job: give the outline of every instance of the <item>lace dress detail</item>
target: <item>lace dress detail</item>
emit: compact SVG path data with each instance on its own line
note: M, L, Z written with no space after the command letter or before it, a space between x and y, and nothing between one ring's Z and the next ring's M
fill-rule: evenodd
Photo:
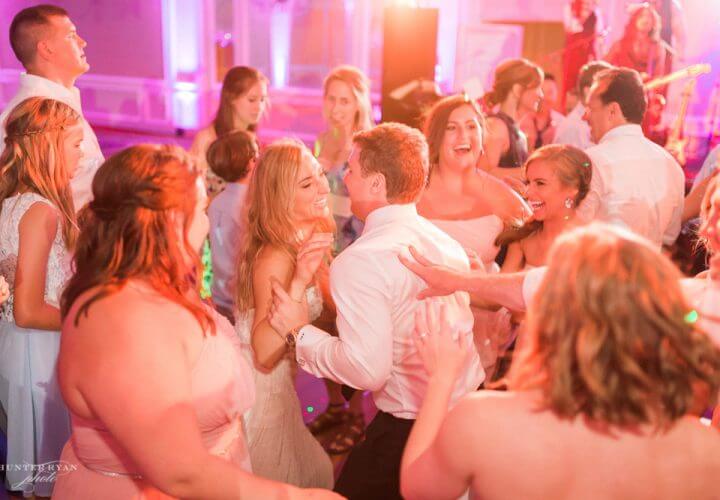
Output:
M253 471L256 475L302 487L333 488L333 469L329 458L319 443L306 428L302 416L300 404L294 384L297 365L293 353L289 353L270 371L255 365L250 339L255 310L239 314L235 327L253 371L256 391L255 404L245 415L247 437ZM321 295L315 286L306 291L310 319L314 320L321 315L323 305Z
M10 322L14 322L14 295L13 291L17 264L19 241L19 225L20 221L29 208L35 203L40 202L53 206L48 200L35 193L23 193L4 200L0 214L0 273L8 282L11 293L10 297L0 309L0 319ZM69 258L62 239L62 232L59 224L57 233L51 249L48 261L44 296L46 302L59 308L59 301L62 288L69 276Z
M4 200L0 212L0 271L10 285L11 295L0 311L0 402L7 416L7 464L24 464L28 467L53 462L59 459L64 444L70 436L69 416L58 387L55 371L60 342L60 332L19 327L14 321L14 288L17 269L20 221L29 208L36 203L53 204L36 193L23 193ZM69 276L69 256L64 246L61 227L59 226L48 256L44 293L45 302L57 307L63 287ZM54 482L43 474L36 482L26 468L6 470L6 482L13 490L21 490L25 496L51 496Z

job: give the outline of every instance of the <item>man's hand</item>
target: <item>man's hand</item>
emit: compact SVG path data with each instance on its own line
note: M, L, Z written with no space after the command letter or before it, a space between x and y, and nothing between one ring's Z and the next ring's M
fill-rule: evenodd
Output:
M447 267L434 264L422 255L413 247L413 246L409 246L409 250L414 260L409 259L401 254L397 254L401 263L426 282L429 287L421 291L418 295L418 301L428 297L449 295L461 289L456 285L460 280L460 275L455 271Z
M273 278L271 283L273 295L272 303L269 310L267 320L274 329L283 336L293 328L300 327L309 323L309 316L307 303L305 299L298 301L293 300L278 281Z
M428 375L440 377L453 384L454 384L465 366L471 354L476 352L473 340L472 332L463 333L456 331L455 327L447 317L447 305L442 303L429 300L419 306L415 312L415 325L413 339L424 367Z

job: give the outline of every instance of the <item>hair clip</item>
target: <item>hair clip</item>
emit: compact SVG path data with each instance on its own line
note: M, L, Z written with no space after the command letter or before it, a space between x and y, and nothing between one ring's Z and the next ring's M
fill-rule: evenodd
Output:
M695 324L697 321L699 316L697 311L693 309L688 312L684 317L684 322L688 324Z

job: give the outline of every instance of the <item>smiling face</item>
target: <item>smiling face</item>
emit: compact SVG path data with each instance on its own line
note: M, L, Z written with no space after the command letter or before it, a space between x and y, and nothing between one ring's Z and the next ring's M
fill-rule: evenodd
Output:
M69 18L65 16L50 16L50 27L47 38L40 42L46 45L47 50L44 51L55 70L63 75L73 79L87 72L89 68L84 51L87 44L78 34L75 26Z
M475 167L483 150L482 143L482 129L477 115L471 106L463 105L456 108L450 113L443 137L439 155L439 161L442 166L460 170Z
M518 103L518 109L522 114L534 112L537 112L544 95L542 85L538 85L531 88L526 88L521 91Z
M377 207L380 200L378 189L378 173L363 174L361 165L359 160L361 149L358 145L354 145L348 161L348 167L345 173L343 180L348 192L351 203L351 211L355 216L364 221L371 212Z
M338 127L351 129L354 128L359 109L359 105L357 99L349 85L343 81L335 79L330 82L327 87L327 91L323 99L323 107L324 113L331 125Z
M297 172L295 190L292 206L292 212L293 220L297 223L312 222L329 216L328 195L330 191L328 181L324 171L318 162L308 151L304 151L300 167Z
M258 81L251 86L249 90L232 101L233 111L236 120L240 126L240 129L245 130L250 126L257 124L261 118L265 110L267 103L267 84L263 81Z
M608 85L608 81L597 81L592 84L587 102L584 120L589 124L591 131L591 137L594 143L598 143L607 132L611 130L614 126L611 107L614 103L604 104L600 96L606 91Z
M564 205L567 199L574 200L578 193L578 189L562 184L556 174L556 167L546 160L535 160L528 165L526 175L528 186L526 194L528 202L533 210L534 219L541 221L563 218L574 208L568 208Z

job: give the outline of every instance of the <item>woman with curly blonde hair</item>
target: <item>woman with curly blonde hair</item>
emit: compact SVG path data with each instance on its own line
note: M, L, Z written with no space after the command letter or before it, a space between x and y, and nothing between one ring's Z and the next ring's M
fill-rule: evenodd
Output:
M323 310L323 296L317 273L306 276L295 276L296 263L305 258L320 260L329 253L334 225L328 206L329 185L323 170L318 162L301 142L284 140L272 144L265 149L257 162L248 193L244 239L239 256L236 331L252 364L256 389L256 403L246 417L249 450L254 472L258 475L296 485L331 488L333 483L333 470L328 456L304 425L294 382L296 367L294 357L288 355L287 340L271 327L267 319L272 296L271 284L277 280L299 301L306 301L312 318L317 321Z
M527 335L510 369L507 392L482 391L468 396L446 415L447 400L466 352L453 338L453 328L433 306L417 320L417 338L426 368L431 374L431 384L405 450L401 482L405 498L456 498L469 487L478 497L547 498L712 498L720 468L720 435L700 423L697 416L715 396L720 385L720 351L695 324L678 282L679 272L647 242L623 230L596 223L562 235L550 252L548 272L529 309ZM456 454L460 448L483 451L464 456Z
M60 320L59 299L62 288L69 277L68 255L73 249L78 235L70 183L82 155L80 147L83 137L81 118L72 108L58 101L36 97L25 100L9 113L6 124L5 148L0 158L0 273L9 280L10 298L0 309L0 402L7 416L8 453L6 463L36 465L56 461L70 432L69 417L56 383L55 369L60 343ZM5 475L12 490L21 490L25 495L50 496L54 481L35 480L36 475L26 470L8 468Z

